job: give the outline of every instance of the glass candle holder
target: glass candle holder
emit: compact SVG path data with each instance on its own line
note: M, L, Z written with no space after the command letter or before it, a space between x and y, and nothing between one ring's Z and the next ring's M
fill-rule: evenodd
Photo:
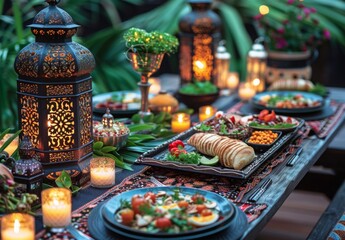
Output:
M1 239L4 240L34 240L35 238L35 228L34 217L30 215L26 214L18 213L14 213L3 216L1 220Z
M56 232L63 231L64 227L65 227L71 223L71 213L72 209L71 196L71 191L67 189L63 188L48 188L50 189L43 190L41 195L42 197L42 204L43 224L47 227L51 228L51 231Z
M217 109L212 106L208 106L210 105L206 106L203 106L199 108L199 120L200 122L210 118L216 113Z
M185 131L189 129L191 125L190 120L190 115L186 113L176 113L175 115L174 113L172 117L171 128L174 133L180 133Z
M247 81L246 83L242 83L239 85L238 94L241 100L246 101L248 101L255 96L256 92L255 88L249 83Z
M104 157L96 157L98 158L93 158L90 163L91 184L93 187L100 188L107 188L112 187L115 183L115 162L113 159Z

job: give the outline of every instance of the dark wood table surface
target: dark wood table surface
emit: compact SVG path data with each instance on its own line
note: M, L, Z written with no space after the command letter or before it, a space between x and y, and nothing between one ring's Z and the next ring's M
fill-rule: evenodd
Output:
M258 199L258 203L266 203L267 207L258 218L249 224L247 229L241 239L254 239L279 209L287 198L327 148L332 140L343 126L345 119L345 115L343 115L337 125L325 139L321 139L314 137L305 139L302 144L303 150L295 165L292 167L285 166L285 162L279 165L266 177L270 177L274 181L267 191ZM93 190L92 195L90 193L87 189L80 191L77 197L73 199L73 209L77 209L77 208L98 196L104 192L104 190ZM235 104L238 100L236 95L230 96L222 96L213 104L220 110L226 110L230 105ZM163 77L161 82L164 88L169 91L176 91L176 80L173 76L168 75L168 76ZM337 100L345 102L345 89L337 88L330 88L330 97ZM207 238L209 239L228 239L227 230ZM118 172L116 182L118 183L126 176L133 174L133 172L123 171L119 173ZM260 185L260 184L245 195L244 202ZM134 168L136 172L140 170L144 167L136 165ZM174 89L170 86L175 86ZM314 185L318 184L316 181Z

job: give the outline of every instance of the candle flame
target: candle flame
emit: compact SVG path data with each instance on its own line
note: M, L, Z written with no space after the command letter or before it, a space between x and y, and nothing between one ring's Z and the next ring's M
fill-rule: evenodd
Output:
M59 201L57 199L53 199L53 205L58 206L59 205Z
M253 80L252 83L254 86L259 86L261 81L259 81L261 80L257 78Z
M20 229L20 223L18 219L15 219L14 222L14 231L15 233L19 233Z
M183 122L183 115L181 114L179 115L178 116L178 120L177 118L178 122Z
M211 108L209 107L207 107L205 111L206 115L211 115Z
M195 65L200 69L201 69L205 68L205 64L202 62L198 60L196 62L195 60Z

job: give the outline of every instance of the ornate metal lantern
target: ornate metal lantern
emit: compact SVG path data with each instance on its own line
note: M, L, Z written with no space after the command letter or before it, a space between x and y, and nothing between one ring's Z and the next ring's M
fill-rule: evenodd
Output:
M192 11L181 18L179 22L180 49L179 53L180 57L179 66L182 83L187 83L193 81L213 81L214 78L215 52L221 37L220 31L221 23L219 16L210 9L212 1L210 0L188 0L192 8Z
M260 43L259 44L260 39L256 40L252 47L252 49L248 52L247 61L247 82L248 82L254 87L257 92L261 92L264 91L265 87L265 76L267 57L267 53L265 50L264 46Z
M69 14L56 6L61 1L57 0L45 0L50 5L38 13L29 27L36 38L36 41L23 48L19 53L15 61L15 69L18 75L17 86L19 124L23 134L29 136L35 151L46 172L49 167L54 165L55 169L64 169L72 164L82 165L82 161L92 156L92 79L89 73L95 68L95 59L89 50L77 43L72 42L71 38L77 31L78 25L74 24L73 20Z

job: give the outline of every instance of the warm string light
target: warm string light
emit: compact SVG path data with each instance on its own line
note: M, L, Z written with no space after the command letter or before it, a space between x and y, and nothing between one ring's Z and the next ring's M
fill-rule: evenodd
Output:
M269 13L269 7L265 5L261 5L259 8L259 11L261 15L265 15Z

